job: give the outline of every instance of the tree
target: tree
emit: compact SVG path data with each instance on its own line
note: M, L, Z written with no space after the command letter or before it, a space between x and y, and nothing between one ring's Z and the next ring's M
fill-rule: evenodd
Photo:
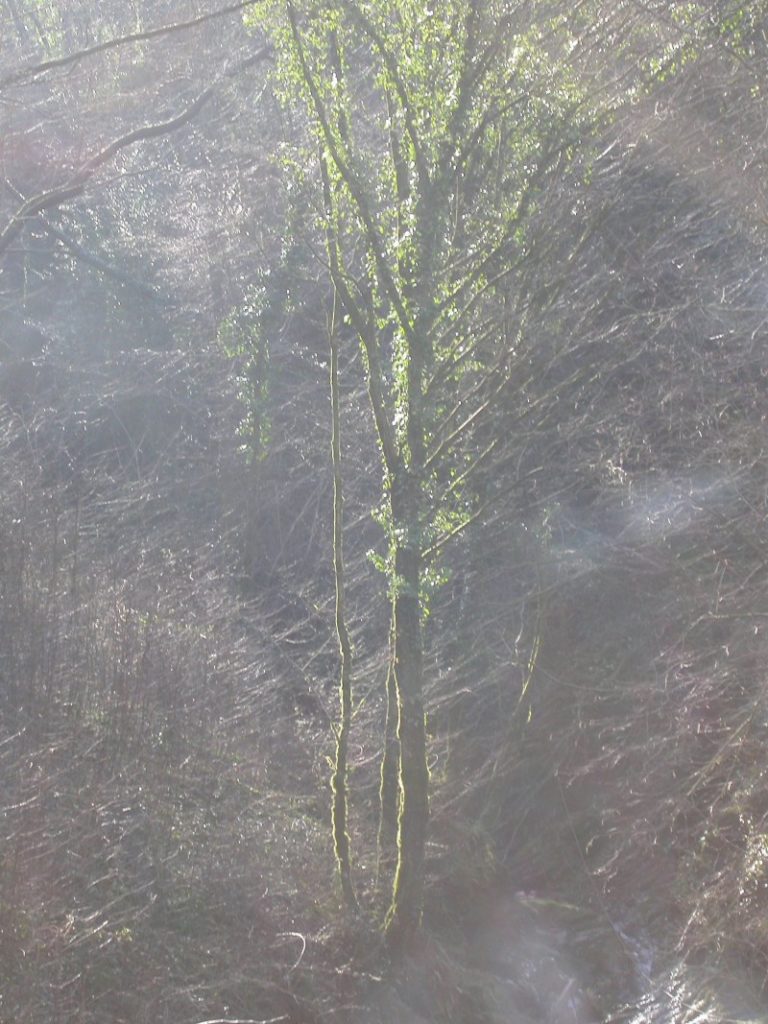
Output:
M328 273L347 322L362 346L383 471L380 514L389 549L381 563L390 591L392 619L392 692L385 737L396 714L398 743L385 742L381 794L382 840L397 811L397 862L386 932L396 945L414 932L421 916L429 806L429 778L424 701L423 621L428 613L430 589L440 580L438 556L444 546L485 510L476 481L502 440L488 432L489 416L498 398L512 386L529 316L551 297L539 293L529 266L527 224L549 183L569 165L575 152L615 103L613 84L593 81L588 92L579 80L581 25L548 3L525 8L484 0L453 0L434 8L407 2L337 0L306 10L288 0L277 33L286 98L304 97L309 122L308 143L296 165L305 182L313 179L307 163L319 148L315 213L325 237Z

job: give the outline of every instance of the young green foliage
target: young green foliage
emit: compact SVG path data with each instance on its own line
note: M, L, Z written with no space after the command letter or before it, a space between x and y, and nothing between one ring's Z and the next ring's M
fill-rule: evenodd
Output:
M512 381L533 306L548 301L531 279L528 225L547 189L624 97L611 75L585 74L589 18L595 5L577 5L576 13L556 3L515 4L507 0L448 0L429 6L418 0L332 0L310 5L297 0L275 0L266 17L274 35L283 100L304 110L306 135L295 151L305 183L314 174L318 195L318 222L324 232L328 272L350 328L361 343L384 474L379 520L388 535L388 555L379 562L388 577L392 606L392 694L397 704L397 745L386 742L382 779L392 779L391 757L399 758L399 795L382 785L382 822L392 819L397 801L397 863L387 929L392 941L405 940L420 923L429 807L422 628L430 590L444 578L435 561L444 546L485 510L475 481L501 441L488 433L492 409Z

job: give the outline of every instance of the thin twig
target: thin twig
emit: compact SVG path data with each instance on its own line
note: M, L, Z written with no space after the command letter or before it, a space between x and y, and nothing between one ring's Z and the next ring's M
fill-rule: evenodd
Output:
M252 1019L217 1018L199 1022L196 1024L276 1024L289 1019L287 1013L276 1017L258 1020Z

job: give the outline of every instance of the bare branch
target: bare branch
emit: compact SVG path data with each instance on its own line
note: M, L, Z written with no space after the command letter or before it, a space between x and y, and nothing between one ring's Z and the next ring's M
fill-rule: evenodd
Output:
M194 28L213 20L238 12L262 2L262 0L239 0L241 1L186 21L163 25L141 32L136 32L102 42L67 55L20 68L0 79L0 91L25 80L46 72L70 65L93 55L138 42L147 41L170 34Z
M259 1020L253 1019L217 1018L199 1022L199 1024L277 1024L280 1022L288 1020L288 1016L284 1014L273 1018Z
M98 169L110 160L121 150L137 142L168 134L190 121L211 97L214 89L211 85L193 101L181 114L167 121L138 128L115 140L89 159L68 183L34 196L23 203L0 234L0 257L20 234L29 219L49 209L53 209L81 195L87 183Z

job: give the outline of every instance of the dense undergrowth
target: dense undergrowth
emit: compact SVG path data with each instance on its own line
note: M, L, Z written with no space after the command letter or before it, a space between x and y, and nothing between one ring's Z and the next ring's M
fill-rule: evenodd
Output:
M121 288L109 300L104 280L33 238L25 269L41 293L21 291L7 274L0 313L0 1022L29 1024L193 1024L201 1020L448 1023L759 1020L768 978L764 86L755 86L755 62L722 49L642 97L605 130L586 165L577 165L542 202L533 221L536 287L553 297L528 335L487 428L506 440L478 487L488 502L445 554L425 625L431 819L424 929L398 963L386 953L380 930L392 865L375 849L388 639L374 433L351 338L342 353L344 459L350 484L346 496L347 607L355 648L349 828L360 914L342 911L332 849L329 782L338 696L330 521L326 292L312 252L281 247L279 267L266 274L270 245L280 236L286 196L269 194L272 167L239 184L224 240L214 202L184 242L188 225L158 233L158 280L179 295L177 306L135 315ZM253 276L283 305L271 313L267 388L253 380ZM207 130L178 145L179 194L197 194ZM143 210L127 172L117 195Z

